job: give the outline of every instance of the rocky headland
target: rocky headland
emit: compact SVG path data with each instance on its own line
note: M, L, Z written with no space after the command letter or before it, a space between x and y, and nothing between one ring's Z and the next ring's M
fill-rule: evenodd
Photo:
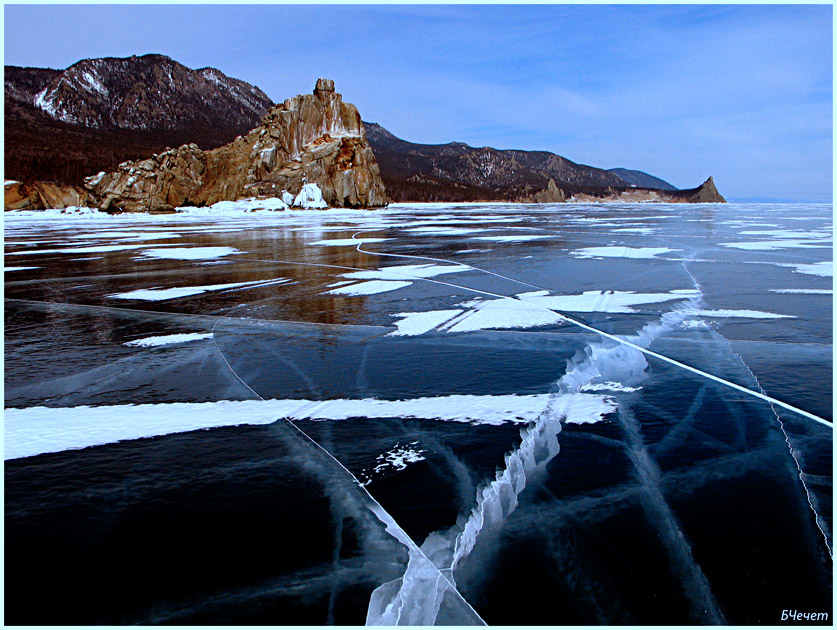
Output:
M330 79L319 79L312 94L293 97L270 109L262 118L259 126L228 144L212 150L203 151L195 143L168 149L147 159L122 163L115 171L105 172L86 178L83 192L70 189L79 196L84 194L101 210L109 212L166 212L180 206L208 206L220 201L232 201L245 198L282 197L282 192L296 196L306 183L317 184L325 203L332 207L379 207L386 204L386 195L374 155L367 142L360 114L354 105L344 102ZM77 196L57 202L76 202Z
M268 110L258 127L229 144L210 151L203 151L193 144L171 149L145 160L122 163L115 172L98 174L85 180L85 187L103 211L163 211L186 205L207 206L220 201L256 197L279 197L283 191L297 194L306 182L315 183L322 192L323 200L331 207L373 208L385 205L387 198L375 157L367 142L364 127L356 106L343 102L331 79L319 79L312 94L295 96Z
M332 207L380 207L389 202L419 202L496 201L534 203L559 203L568 201L615 202L725 203L711 177L696 189L680 190L649 173L621 168L607 170L577 163L548 151L501 150L455 142L433 146L403 141L376 123L363 123L357 109L335 92L333 81L320 78L312 94L297 96L275 106L259 88L226 76L215 68L190 69L165 56L152 54L139 57L88 59L62 70L5 66L5 175L5 209L38 209L86 205L110 212L169 212L182 205L204 206L246 198L296 198L306 182L321 190L323 202Z

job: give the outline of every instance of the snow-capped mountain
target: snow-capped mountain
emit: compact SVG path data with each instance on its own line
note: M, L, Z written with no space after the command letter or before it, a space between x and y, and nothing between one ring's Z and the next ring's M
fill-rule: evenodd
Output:
M151 54L126 58L85 59L54 75L33 95L30 103L56 120L97 129L171 129L194 125L210 125L228 127L253 127L272 102L259 88L229 77L215 68L190 69L164 55ZM16 89L13 76L6 79L7 91Z
M102 170L111 170L123 161L144 158L170 147L196 142L203 150L218 147L258 126L261 117L273 103L260 89L212 68L191 69L165 56L157 54L126 58L85 59L64 70L10 66L4 67L5 172L8 177L25 181L44 180L79 186L85 177Z

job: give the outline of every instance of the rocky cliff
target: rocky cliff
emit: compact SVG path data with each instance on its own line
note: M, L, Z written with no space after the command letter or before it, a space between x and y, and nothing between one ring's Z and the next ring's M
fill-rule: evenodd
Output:
M76 187L45 182L34 182L30 184L24 184L18 181L8 180L4 182L4 210L39 210L47 208L64 208L70 206L85 206L89 200L87 192Z
M692 203L726 203L725 198L720 194L715 185L713 178L710 176L705 182L695 189L672 191L669 196L675 199L680 198L683 202Z
M210 205L218 201L255 197L279 197L282 191L299 192L306 180L318 185L327 204L333 207L379 207L386 204L386 194L375 157L367 142L364 127L356 106L343 102L331 79L319 79L312 94L293 97L270 109L263 117L259 126L229 144L210 151L203 151L193 144L171 149L145 160L122 163L115 172L98 174L85 180L85 186L103 211L161 211L184 205Z

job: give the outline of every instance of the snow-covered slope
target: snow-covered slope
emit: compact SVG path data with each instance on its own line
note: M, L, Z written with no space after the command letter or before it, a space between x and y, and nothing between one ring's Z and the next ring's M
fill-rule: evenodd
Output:
M187 125L255 126L259 118L272 104L269 98L258 88L239 80L230 78L215 68L190 69L164 55L151 54L138 57L85 59L56 74L33 97L32 104L56 120L98 129L170 129Z

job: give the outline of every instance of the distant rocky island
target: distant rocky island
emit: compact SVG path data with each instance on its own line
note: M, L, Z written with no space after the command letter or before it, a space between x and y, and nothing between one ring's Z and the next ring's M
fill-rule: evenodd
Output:
M423 145L401 140L376 123L363 123L356 107L343 101L330 79L319 79L312 94L297 96L275 105L260 89L210 68L192 70L163 55L83 60L64 70L5 66L5 209L36 209L88 205L110 212L133 211L167 212L184 205L202 206L249 197L291 199L308 183L319 189L325 203L332 207L376 208L393 201L504 201L541 203L596 201L724 202L711 177L696 189L681 190L647 173L625 169L606 170L575 163L551 152L474 148L462 143Z

